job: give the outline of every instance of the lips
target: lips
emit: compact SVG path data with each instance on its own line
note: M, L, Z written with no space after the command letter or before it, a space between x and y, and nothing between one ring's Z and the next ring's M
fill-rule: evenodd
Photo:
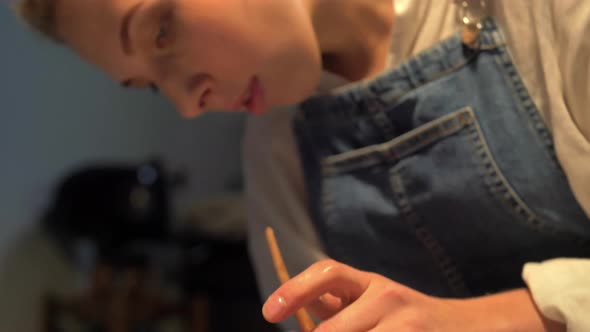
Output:
M244 92L240 95L233 105L232 110L239 110L245 108L249 113L256 114L262 113L264 110L262 102L263 98L262 88L259 79L256 77L252 77L249 81L247 87Z
M253 94L252 83L251 83L246 91L245 97L243 99L243 105L247 105L251 103L252 101Z

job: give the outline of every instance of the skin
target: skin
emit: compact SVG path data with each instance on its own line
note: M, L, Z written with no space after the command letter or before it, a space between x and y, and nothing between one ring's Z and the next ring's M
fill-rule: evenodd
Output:
M463 300L438 298L426 295L397 283L380 275L358 270L333 260L325 260L317 263L284 284L267 299L263 308L263 315L269 322L279 322L292 315L300 308L305 307L322 321L313 332L359 332L363 331L380 332L398 331L403 332L457 332L490 331L499 332L566 331L564 326L544 318L539 313L527 289L519 289L494 295Z
M244 92L251 78L257 76L264 90L264 108L297 103L312 95L318 85L322 69L334 72L354 81L370 78L385 68L393 17L392 0L65 0L60 0L58 8L59 34L81 57L100 68L116 81L135 87L157 86L177 107L180 113L187 117L194 117L206 111L231 109ZM269 322L278 322L294 314L297 309L306 307L322 320L315 332L392 331L496 331L565 331L565 326L542 318L527 290L522 289L479 298L463 300L435 298L408 288L382 276L358 270L332 260L326 260L315 264L276 290L265 303L262 314ZM121 42L120 24L132 8L138 8L129 23L129 50L125 51Z
M102 1L84 0L62 0L58 15L61 24L60 35L83 58L100 68L116 81L128 81L133 87L144 87L153 84L172 101L183 116L194 117L207 110L232 108L233 104L245 90L252 75L259 75L266 89L267 100L270 105L293 103L312 93L319 80L321 69L321 58L310 21L305 19L306 7L300 1L244 0L106 0ZM124 16L137 5L141 6L130 21L129 38L133 53L129 55L124 52L121 46L119 29ZM166 30L165 37L157 40L162 28ZM281 26L278 30L269 27ZM301 68L296 72L290 68ZM271 89L280 85L282 89Z
M331 15L335 8L342 7L339 0L322 1L320 6L316 0L128 0L61 0L58 9L59 35L84 59L100 68L115 80L136 87L156 86L174 103L181 114L187 117L193 117L210 110L231 110L239 96L243 95L251 78L256 75L263 84L265 108L296 103L313 94L319 82L323 64L353 79L359 79L377 70L370 54L378 38L363 39L362 34L374 28L364 22L393 11L376 10L363 4L369 13L355 21L345 17ZM124 16L139 5L129 24L130 55L121 48L120 29ZM375 24L375 30L381 29L382 36L389 32L387 24ZM348 69L345 63L355 63L357 59L365 66ZM323 55L331 59L330 64L321 62ZM342 37L347 35L357 42L351 43ZM362 4L362 0L348 0L352 4ZM350 29L350 33L342 30L343 25ZM383 58L387 50L380 48Z

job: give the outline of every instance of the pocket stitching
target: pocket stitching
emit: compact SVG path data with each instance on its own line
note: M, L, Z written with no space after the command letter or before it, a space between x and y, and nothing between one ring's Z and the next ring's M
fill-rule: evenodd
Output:
M370 146L331 156L321 160L321 169L324 176L331 176L371 167L384 163L392 164L415 152L440 140L453 135L464 129L469 131L471 144L476 163L480 165L484 183L490 194L508 208L509 213L516 214L517 220L529 228L538 232L566 239L585 246L590 246L590 240L559 229L540 219L526 204L510 184L498 166L490 150L482 130L471 107L467 106L416 128L387 142ZM433 132L426 138L421 137L424 133ZM419 144L415 144L417 140Z
M395 162L414 152L432 144L437 141L452 135L464 128L468 126L475 121L475 117L471 107L467 106L456 111L434 120L406 133L384 143L373 145L324 158L321 162L323 175L327 176L345 173L358 169L370 167L385 161L390 162ZM415 144L417 140L419 144Z
M543 221L536 213L532 211L510 184L497 164L486 140L478 121L473 121L469 126L471 138L470 141L476 157L482 170L483 182L487 187L489 192L494 198L499 199L502 203L508 207L508 210L517 215L516 220L524 220L524 224L533 230L542 233L570 240L585 246L590 245L590 240L569 233L558 229L554 226Z
M462 274L459 270L455 261L447 252L444 246L435 237L424 222L422 222L419 216L416 212L406 194L399 170L392 168L389 173L389 180L394 199L400 210L402 219L406 225L412 228L415 232L415 236L430 254L432 258L436 263L439 269L456 296L467 296L471 294L465 282Z

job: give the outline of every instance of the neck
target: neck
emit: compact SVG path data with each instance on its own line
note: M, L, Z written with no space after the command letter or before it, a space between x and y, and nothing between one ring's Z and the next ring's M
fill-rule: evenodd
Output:
M317 38L322 55L324 69L354 81L360 80L374 75L381 71L385 68L387 55L389 48L394 13L392 0L305 0Z

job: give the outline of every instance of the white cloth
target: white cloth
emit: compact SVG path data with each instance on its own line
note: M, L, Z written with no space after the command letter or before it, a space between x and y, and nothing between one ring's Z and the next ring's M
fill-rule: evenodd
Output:
M566 323L568 331L583 332L590 331L589 311L590 307L590 259L573 259L561 258L548 261L541 264L535 263L527 264L523 272L523 277L528 284L535 302L545 316L555 321Z
M504 32L512 56L523 80L553 136L558 158L565 171L576 198L590 217L590 38L590 0L551 0L541 1L519 0L488 0L488 10ZM244 141L244 163L247 186L250 249L262 294L267 297L278 285L264 238L264 226L272 226L277 233L289 271L294 275L325 256L306 211L302 172L291 127L292 108L272 111L262 116L249 118ZM539 308L549 317L568 324L568 331L590 331L590 315L581 315L590 311L589 287L590 281L581 277L582 264L590 265L590 261L553 260L543 263L526 265L523 275ZM453 0L394 0L396 15L390 54L390 66L396 66L409 57L439 42L459 29L458 8ZM325 88L334 87L345 82L335 83L333 77L327 75ZM565 279L561 275L572 276Z

